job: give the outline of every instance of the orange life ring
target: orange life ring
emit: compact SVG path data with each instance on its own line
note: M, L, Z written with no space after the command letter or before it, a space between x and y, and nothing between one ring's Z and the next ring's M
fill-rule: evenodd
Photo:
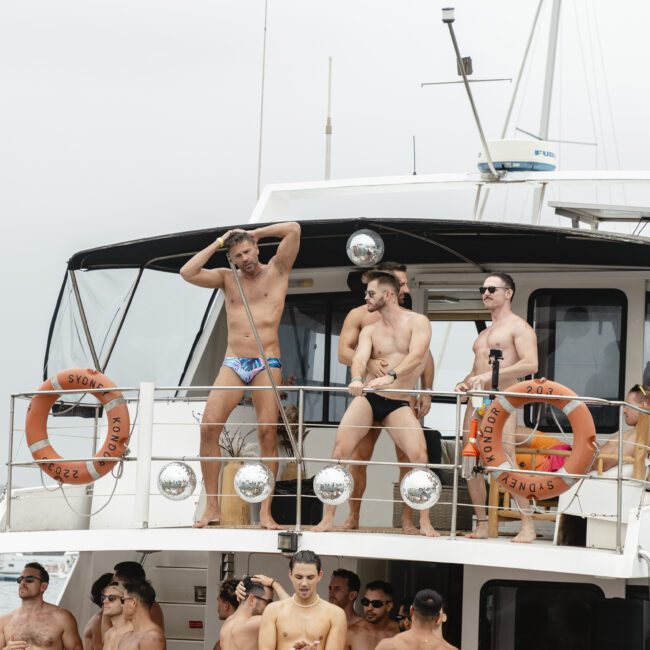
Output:
M104 458L118 458L123 456L129 436L130 426L128 408L120 391L95 392L91 389L112 388L116 385L103 374L96 370L74 368L59 372L40 386L39 391L75 389L83 389L94 395L104 407L108 417L108 432L103 445L93 461L65 461L54 449L48 438L47 421L51 407L58 398L58 394L35 395L30 402L25 424L26 438L32 457L36 460L52 459L51 463L41 463L39 468L51 477L63 483L76 484L85 484L93 482L108 473L116 463L102 460Z
M484 466L499 468L503 471L496 473L497 480L504 489L513 494L521 495L529 499L544 500L558 495L567 490L577 479L570 478L565 474L584 474L590 467L593 460L596 447L595 426L590 412L584 403L573 399L577 394L562 385L552 381L535 379L518 383L508 388L505 392L523 393L521 397L512 397L499 396L488 406L480 425L481 434L478 438L478 445ZM572 428L574 439L573 448L563 467L556 471L554 476L548 476L509 472L513 467L502 446L502 432L507 420L520 407L535 402L548 403L562 410L568 418ZM550 399L544 395L553 395L566 396L567 399Z

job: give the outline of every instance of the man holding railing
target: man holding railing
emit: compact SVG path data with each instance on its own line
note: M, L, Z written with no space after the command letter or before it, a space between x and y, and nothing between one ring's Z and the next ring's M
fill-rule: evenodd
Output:
M332 458L347 461L358 444L375 422L386 428L396 444L404 451L410 463L427 463L426 445L422 429L411 407L409 391L413 390L424 366L431 337L430 323L424 315L401 309L398 303L399 284L393 272L371 271L367 274L366 304L370 312L379 312L381 320L362 329L352 365L352 379L347 389L355 398L348 407L338 429ZM325 505L323 520L312 529L317 532L331 530L336 506ZM369 360L379 358L385 360L389 368L383 376L375 377L367 371ZM430 523L428 510L420 510L420 533L429 536L439 536ZM364 393L364 389L402 389L405 393L388 393L376 392Z
M249 231L238 229L230 230L190 259L179 271L186 281L201 287L224 290L228 332L226 356L215 381L214 386L242 386L241 390L210 392L202 420L200 454L204 457L220 457L219 437L228 418L243 396L247 386L272 386L243 302L233 272L224 268L211 269L205 268L212 256L224 246L237 269L238 279L249 307L271 373L276 385L281 383L280 347L278 329L288 288L289 275L299 251L300 239L300 226L296 223L279 223ZM258 424L258 433L261 455L265 457L278 457L277 432L278 404L272 390L251 391ZM220 462L202 461L201 466L206 494L206 508L194 527L203 527L220 519L217 491ZM257 242L266 237L280 238L280 243L276 252L267 265L260 263ZM270 515L271 497L261 505L260 522L264 528L279 529L278 525ZM277 461L266 464L274 475L277 471Z

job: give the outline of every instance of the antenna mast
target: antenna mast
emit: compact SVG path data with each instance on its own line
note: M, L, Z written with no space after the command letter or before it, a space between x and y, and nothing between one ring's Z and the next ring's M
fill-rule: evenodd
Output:
M264 98L265 76L265 66L266 52L267 32L268 0L265 0L264 25L263 47L262 68L261 90L260 101L260 120L259 133L258 156L257 192L257 198L259 199L261 188L261 173L262 155L263 133Z
M561 5L561 0L554 0L552 7L551 20L550 24L545 77L539 135L542 140L548 139L548 131L550 119L551 105L554 77L555 64Z

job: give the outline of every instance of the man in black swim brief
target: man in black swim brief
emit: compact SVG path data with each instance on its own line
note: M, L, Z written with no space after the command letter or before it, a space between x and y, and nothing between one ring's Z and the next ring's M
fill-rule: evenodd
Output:
M369 393L363 396L369 403L371 407L374 421L381 422L391 413L399 408L406 407L410 408L410 402L403 400L389 399L374 393Z

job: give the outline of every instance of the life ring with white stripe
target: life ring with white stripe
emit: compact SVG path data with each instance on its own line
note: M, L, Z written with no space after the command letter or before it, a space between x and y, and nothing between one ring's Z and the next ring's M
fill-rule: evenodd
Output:
M493 476L503 488L512 494L521 495L528 499L542 500L554 497L566 491L577 479L570 478L567 474L584 474L590 469L596 449L596 435L594 421L585 403L571 398L578 396L574 392L561 384L548 380L535 379L518 383L508 388L503 392L522 393L522 397L513 397L497 396L488 407L484 415L479 428L481 433L478 438L478 446L484 466L498 468L502 470ZM573 448L563 467L556 471L553 476L528 474L508 471L513 468L512 462L503 449L502 440L503 429L511 414L525 405L537 402L546 403L561 409L568 418L573 432ZM566 399L552 399L546 396L566 396Z
M37 394L32 398L27 413L25 427L27 444L34 460L51 460L52 462L39 464L41 470L61 483L76 484L85 484L93 482L108 473L115 466L115 462L102 460L108 458L121 458L125 452L130 430L130 422L128 408L120 391L103 391L97 392L92 389L115 388L115 384L98 370L73 368L61 371L40 386L38 391L53 391L81 389L95 396L105 409L108 419L108 430L106 440L93 461L66 461L55 450L48 437L47 424L48 415L52 406L60 396L59 394Z

